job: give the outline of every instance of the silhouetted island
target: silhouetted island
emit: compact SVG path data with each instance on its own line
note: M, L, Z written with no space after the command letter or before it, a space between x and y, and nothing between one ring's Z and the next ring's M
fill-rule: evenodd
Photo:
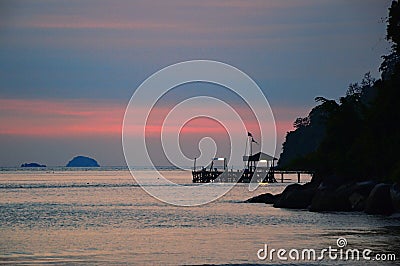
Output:
M81 156L77 156L67 163L66 167L100 167L100 166L96 160L89 157Z
M19 167L42 167L42 168L47 166L45 165L44 165L36 163L24 163Z

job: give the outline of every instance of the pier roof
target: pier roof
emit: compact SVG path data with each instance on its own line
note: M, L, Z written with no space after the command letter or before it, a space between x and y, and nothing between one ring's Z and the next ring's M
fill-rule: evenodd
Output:
M255 154L250 156L243 156L243 161L259 161L264 160L271 161L278 160L278 159L268 154L261 152L259 152Z

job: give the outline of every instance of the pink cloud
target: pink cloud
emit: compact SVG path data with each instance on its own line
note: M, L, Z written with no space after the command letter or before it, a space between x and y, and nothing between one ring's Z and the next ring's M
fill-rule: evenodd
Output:
M93 100L32 100L10 99L0 99L0 135L28 136L62 138L74 138L92 136L109 136L120 138L122 133L122 128L123 118L126 106L120 102ZM274 110L279 148L287 132L293 129L293 122L295 118L306 112L304 108L294 108L280 107ZM217 135L226 135L226 129L214 121L207 119L195 119L185 125L180 132L182 136ZM146 127L146 133L148 137L159 137L162 129L165 133L177 132L180 128L166 127L162 128L162 122L170 107L159 107L154 109ZM143 125L129 125L127 131L134 136L139 130L143 130ZM257 132L257 125L254 120L245 124L249 131ZM246 111L241 111L247 116Z
M117 103L98 101L68 100L28 100L6 99L0 99L0 134L11 135L40 136L47 137L47 136L56 137L92 135L113 135L121 133L121 128L124 111L124 106Z

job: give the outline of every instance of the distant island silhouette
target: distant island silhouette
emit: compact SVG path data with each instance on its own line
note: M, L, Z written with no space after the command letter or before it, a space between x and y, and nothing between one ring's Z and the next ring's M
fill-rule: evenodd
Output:
M100 166L96 160L92 158L84 156L77 156L70 160L66 166L67 167L100 167Z
M29 167L27 168L32 167L43 167L41 168L46 167L48 166L37 163L24 163L19 167Z

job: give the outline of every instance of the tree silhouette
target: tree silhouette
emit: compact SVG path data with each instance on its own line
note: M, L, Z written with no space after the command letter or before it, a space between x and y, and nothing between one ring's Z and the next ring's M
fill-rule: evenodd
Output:
M399 53L400 32L400 6L398 2L399 1L393 1L390 8L389 9L389 13L387 29L387 33L386 38L387 40L392 42L392 48L394 52Z
M303 169L316 171L313 181L318 182L328 176L335 176L352 181L372 179L400 181L400 159L398 155L400 148L400 55L400 6L398 1L393 1L389 11L387 31L387 40L392 42L392 53L383 57L384 61L380 68L382 72L381 79L375 80L368 71L359 82L351 83L346 91L346 95L340 98L338 102L320 96L315 98L318 105L314 107L306 118L297 118L294 124L295 130L287 133L278 166L287 169L299 170Z

